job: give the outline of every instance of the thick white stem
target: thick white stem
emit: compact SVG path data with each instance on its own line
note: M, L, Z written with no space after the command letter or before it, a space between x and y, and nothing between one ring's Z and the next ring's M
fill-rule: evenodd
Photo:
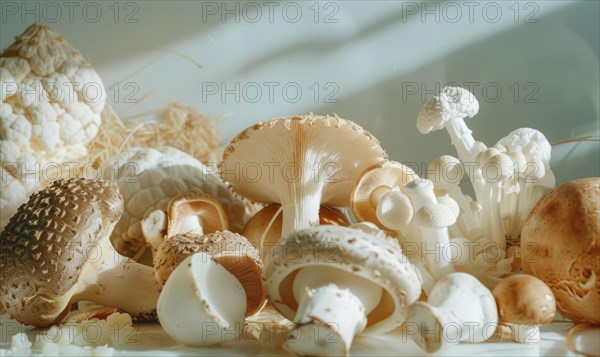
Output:
M190 215L183 218L179 225L177 232L173 233L188 233L192 232L202 236L204 232L203 231L202 223L200 219L197 215Z
M459 159L464 162L469 163L474 162L475 160L476 153L473 152L475 147L475 140L472 135L472 131L467 127L463 118L457 118L450 119L445 126L451 139L451 143L456 149Z
M300 197L298 201L294 203L286 203L282 204L283 216L282 233L282 237L284 237L291 233L319 224L319 214L321 194L317 195L307 196Z

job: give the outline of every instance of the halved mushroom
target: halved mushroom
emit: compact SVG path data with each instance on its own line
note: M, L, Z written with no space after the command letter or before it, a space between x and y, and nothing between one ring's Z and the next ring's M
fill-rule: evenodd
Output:
M508 277L500 281L493 290L493 294L497 304L500 324L506 325L510 328L513 341L521 343L538 343L540 339L539 325L544 325L553 321L556 310L556 302L551 290L544 282L534 276L523 274L517 274Z
M383 229L387 232L395 235L396 231L392 228L382 223L376 213L381 198L394 187L400 187L418 177L414 171L407 166L395 161L386 161L374 165L364 170L356 182L351 195L351 207L354 215L358 221L367 221L375 223L379 228Z
M281 214L282 210L281 205L277 204L269 204L249 219L241 234L253 244L261 253L262 260L265 260L271 256L271 252L282 236L281 232L282 228L283 219ZM350 224L347 218L342 214L336 210L326 206L321 205L319 212L319 225L336 225L347 226Z
M335 207L348 207L353 184L365 168L384 160L386 156L377 139L358 125L352 122L338 117L311 115L274 119L260 123L248 128L231 140L224 153L220 169L221 177L230 183L237 193L255 202L268 204L277 203L282 204L283 214L282 236L319 223L319 211L321 203Z
M475 342L482 342L493 336L498 320L497 308L492 293L473 276L465 273L450 273L437 282L429 294L427 302L418 301L409 308L409 313L405 325L414 341L427 352L435 352L462 341Z
M2 245L0 252L0 304L19 322L42 327L57 323L69 312L71 304L81 300L89 300L111 307L119 308L138 318L150 318L154 315L160 288L154 278L153 269L135 262L116 253L109 238L114 226L123 212L123 200L115 183L81 178L67 180L59 180L31 196L28 202L22 205L5 228L0 238Z
M300 355L347 355L354 336L359 333L380 334L399 326L404 320L406 307L418 299L421 289L419 276L408 260L402 253L397 241L381 232L375 235L362 230L338 226L319 226L302 230L286 236L274 250L273 260L267 263L264 274L271 303L280 313L297 324L290 333L287 346Z

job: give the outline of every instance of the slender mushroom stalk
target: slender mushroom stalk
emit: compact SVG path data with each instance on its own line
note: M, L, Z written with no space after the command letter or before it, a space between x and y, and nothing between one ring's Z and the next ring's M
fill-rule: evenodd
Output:
M282 236L298 230L319 224L319 209L321 204L337 207L348 207L353 183L364 169L385 159L386 155L376 138L356 124L338 117L311 115L275 119L259 123L245 130L233 139L225 150L220 168L221 177L228 182L237 193L255 202L268 204L273 203L280 203L283 213ZM257 172L255 176L250 176L250 172ZM251 167L255 170L244 169Z
M28 202L22 205L2 233L2 248L0 252L0 303L17 321L41 327L57 323L68 313L71 305L80 300L87 300L122 309L135 317L153 318L159 293L159 287L153 277L153 269L137 263L116 253L109 240L113 228L123 211L123 201L116 184L97 180L78 178L66 181L60 180L31 196Z
M517 274L508 277L499 282L493 290L493 294L497 304L500 324L510 327L513 341L521 343L538 343L540 339L539 325L547 324L553 321L556 310L556 302L551 290L544 282L534 276L523 274Z
M446 276L437 282L428 296L427 302L416 302L409 309L409 313L405 324L414 328L415 334L411 335L414 341L428 353L439 351L462 341L469 342L482 342L493 336L493 330L488 327L497 325L498 319L497 308L492 293L474 277L465 273L453 273Z
M431 181L424 179L417 179L410 182L403 187L405 192L411 200L415 212L414 222L420 233L421 245L421 256L426 266L433 277L437 280L450 273L454 272L454 268L450 257L445 257L444 254L449 246L450 242L449 240L448 227L456 222L457 214L456 209L450 205L438 202L433 190L433 185ZM429 257L433 254L433 258Z
M298 324L290 332L287 346L298 354L322 356L347 355L354 336L359 333L380 334L400 325L404 319L406 306L417 300L421 291L419 275L402 253L397 241L379 230L374 234L369 233L368 226L361 229L325 225L302 230L284 237L274 251L273 260L267 263L264 273L271 303L282 315Z

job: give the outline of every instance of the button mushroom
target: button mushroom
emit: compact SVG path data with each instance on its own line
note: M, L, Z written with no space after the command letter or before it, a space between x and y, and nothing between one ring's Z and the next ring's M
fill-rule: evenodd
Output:
M388 192L396 187L400 187L418 177L414 171L407 166L395 161L385 161L365 169L356 182L351 195L351 207L355 217L359 221L366 221L375 223L380 228L385 230L389 233L395 235L397 229L389 225L394 225L393 218L385 223L381 222L377 214L377 210L382 197ZM382 211L387 213L387 210Z
M22 205L5 228L0 239L2 246L0 253L0 302L5 310L20 322L42 327L59 322L68 312L71 304L81 300L88 300L124 310L134 316L150 318L154 313L159 292L159 288L154 278L152 268L139 264L114 252L109 237L123 210L123 201L116 184L97 180L79 178L66 181L60 180L31 196L28 202Z
M284 237L274 251L273 260L267 263L264 274L271 304L283 315L297 324L290 332L287 346L300 355L347 355L354 336L362 332L373 334L383 333L401 324L405 316L405 308L420 297L421 288L418 274L402 253L397 241L382 233L373 235L361 230L338 226L319 226L302 230Z
M237 193L255 202L268 204L273 203L281 204L283 211L282 236L318 224L320 203L336 207L349 207L350 195L354 182L364 169L385 159L386 155L376 138L356 124L338 117L311 115L274 119L260 123L248 128L231 140L224 153L220 169L221 177L230 183Z
M410 306L405 325L406 329L416 343L427 352L435 352L460 342L482 342L493 336L498 322L497 308L492 293L474 277L468 274L458 272L449 274L437 282L429 294L427 302L419 301Z
M263 208L249 219L242 232L242 235L251 242L254 246L258 248L261 253L262 259L265 260L272 256L271 251L278 242L281 236L282 224L283 220L281 214L282 209L280 204L270 204ZM349 223L347 218L336 210L326 206L321 205L319 212L319 225L337 225L348 226Z
M499 282L493 290L493 294L498 308L499 322L509 327L512 333L512 338L515 342L524 343L538 343L540 339L539 325L547 324L553 321L556 310L556 304L554 296L548 286L539 279L533 276L524 274L517 274L508 277Z
M570 181L560 186L541 199L531 212L524 225L521 242L523 271L544 281L550 288L556 299L557 308L562 315L577 322L600 325L600 261L599 257L600 237L600 178L593 177Z

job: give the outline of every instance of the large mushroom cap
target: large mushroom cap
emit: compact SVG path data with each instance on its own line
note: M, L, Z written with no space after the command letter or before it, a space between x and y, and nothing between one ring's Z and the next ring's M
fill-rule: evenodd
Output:
M20 322L40 326L46 326L57 320L66 308L80 276L87 262L98 258L96 254L109 254L109 252L95 252L94 249L101 240L111 233L113 227L123 211L123 201L116 184L95 180L77 178L66 181L59 180L31 196L27 203L23 204L4 230L0 239L2 246L0 253L0 302L5 310Z
M215 261L223 266L240 281L246 293L247 301L247 308L246 315L251 316L261 309L265 301L265 294L262 287L261 272L263 264L258 251L241 235L227 231L221 231L201 236L193 233L178 234L163 241L156 252L155 261L156 275L164 285L170 275L180 263L188 257L199 252L209 254Z
M229 228L229 224L226 213L218 200L212 196L201 193L196 193L192 192L178 195L170 200L167 213L168 217L168 224L167 237L181 232L181 228L186 218L190 216L196 216L201 224L203 233L211 233L217 231L224 231Z
M360 230L339 226L318 226L295 232L285 237L275 249L272 260L266 265L264 274L271 303L280 313L290 320L294 318L298 305L293 292L293 282L298 270L304 267L319 265L336 268L359 276L369 280L383 288L383 294L379 304L369 313L365 333L382 333L401 324L405 317L405 309L419 298L421 290L420 279L414 267L402 253L397 240L382 234L372 235Z
M473 94L464 88L451 86L447 86L442 89L440 94L434 96L430 101L425 104L419 113L417 121L417 127L421 133L427 134L431 131L442 129L448 121L454 118L461 118L472 117L476 115L479 109L479 103Z
M392 161L387 161L370 166L364 170L356 182L351 195L351 207L354 214L358 221L366 221L375 223L378 227L391 233L395 233L381 223L377 217L376 212L379 201L388 191L397 186L402 186L418 177L414 171L409 167L398 162Z
M221 168L221 177L230 183L236 192L256 202L265 203L284 203L296 201L295 195L322 185L321 203L332 206L345 207L349 206L350 196L355 180L365 168L386 159L386 155L376 138L354 122L333 116L310 115L274 119L260 123L248 128L231 140L224 152Z
M539 278L549 286L555 296L558 309L562 315L575 321L596 324L600 322L600 178L592 177L567 182L554 190L540 200L530 213L524 225L521 237L522 263L523 271Z
M525 274L516 274L501 280L492 292L496 301L500 322L507 323L532 324L546 324L551 322L554 318L556 307L555 299L549 287L541 280L533 276Z

